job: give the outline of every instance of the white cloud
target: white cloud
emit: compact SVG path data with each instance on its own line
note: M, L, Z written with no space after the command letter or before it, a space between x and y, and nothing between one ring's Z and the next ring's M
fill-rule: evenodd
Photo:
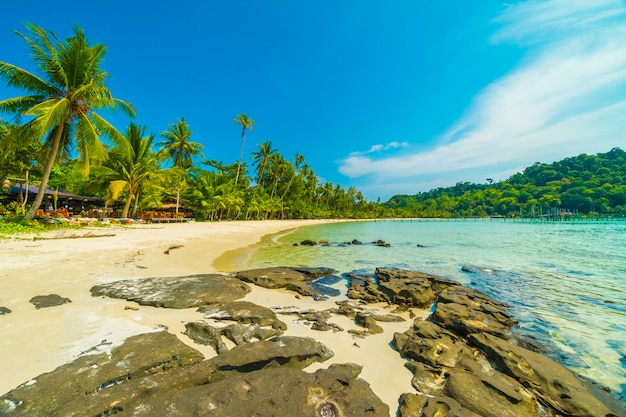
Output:
M437 147L429 151L377 159L372 147L368 152L351 154L341 163L340 172L352 178L369 175L381 178L404 178L483 167L486 179L504 170L503 165L518 166L538 161L547 162L584 152L588 153L606 151L624 142L626 131L626 45L622 40L626 37L625 8L621 1L605 0L560 0L544 1L532 0L509 8L494 21L506 24L494 34L493 40L498 42L513 41L530 46L525 61L504 77L493 82L477 95L463 117L443 134ZM539 44L542 38L550 41Z

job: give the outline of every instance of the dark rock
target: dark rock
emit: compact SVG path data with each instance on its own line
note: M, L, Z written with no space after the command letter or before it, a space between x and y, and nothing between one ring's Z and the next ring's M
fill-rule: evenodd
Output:
M210 359L211 365L223 373L234 372L249 372L265 368L272 368L280 366L287 366L302 369L315 362L324 362L335 354L324 345L311 338L306 338L287 336L279 336L271 339L242 345Z
M201 306L197 311L203 314L205 318L236 321L240 323L247 324L253 323L262 326L270 326L275 329L286 330L288 326L279 319L273 311L269 308L245 301L233 301L235 302L215 303L209 305Z
M300 243L301 246L316 246L317 244L318 243L312 240L308 240L308 239L301 242Z
M404 333L396 333L392 341L392 345L403 357L424 363L430 366L438 368L445 367L451 368L456 366L461 360L463 356L473 357L471 350L453 333L446 330L435 323L419 320L414 321L413 326Z
M3 315L8 314L12 312L9 308L1 306L0 307L0 315Z
M185 323L185 330L184 334L191 338L195 342L204 345L211 346L219 354L228 351L228 349L222 339L222 330L204 323L197 322Z
M318 278L327 276L332 275L336 270L324 267L311 268L307 267L293 267L289 269L291 269L302 273L309 277L314 278Z
M389 302L389 298L383 292L379 290L375 277L354 272L345 275L349 281L347 293L348 298L362 300L363 302L370 303Z
M291 268L281 267L273 267L269 268L265 268L241 271L236 274L236 278L246 282L253 283L262 287L273 289L282 288L296 292L304 296L309 296L317 298L324 298L324 294L312 288L309 282L314 278L304 273Z
M516 324L507 311L507 306L502 303L496 301L482 293L463 286L451 286L438 295L436 307L430 319L464 336L471 333L480 332L488 332L503 337L508 337L511 327Z
M264 328L257 325L246 325L234 324L224 327L222 330L222 334L238 346L251 342L255 339L259 340L265 340L273 337L282 335L282 330L271 328Z
M91 296L106 296L134 301L142 305L180 309L195 307L212 303L233 301L242 298L250 292L250 287L238 280L230 276L217 274L206 274L183 277L152 278L129 280L123 280L91 287Z
M71 303L71 299L62 297L56 294L50 294L43 296L36 296L30 299L30 303L34 305L36 309L45 308L62 305L64 304Z
M603 416L618 415L590 393L584 383L571 371L559 364L539 354L515 345L492 335L483 333L469 335L469 343L481 349L487 356L495 368L516 379L523 385L534 392L544 402L559 413L564 415L579 416Z
M179 367L187 366L201 361L203 357L197 350L183 344L176 336L163 331L131 337L123 344L107 352L82 356L71 363L62 366L49 373L43 374L0 397L0 415L23 416L57 416L107 415L102 412L115 409L114 399L110 400L109 393L131 385L131 395L143 395L134 382L155 376Z
M417 307L428 307L435 299L435 295L432 289L431 283L427 274L404 270L396 270L377 268L376 273L379 289L386 294L391 302L395 304Z
M366 328L370 334L378 334L383 333L383 328L376 323L376 319L373 315L367 314L360 312L356 313L355 321L356 323Z
M435 397L417 394L406 393L401 395L399 400L398 417L413 417L417 416L424 417L481 417L481 416L463 407L456 401L449 397L445 397L435 396Z
M350 244L355 245L361 245L362 243L362 242L356 239L353 239L350 243Z
M150 414L155 415L172 415L172 410L176 410L179 415L187 415L221 417L240 417L257 416L261 417L284 416L313 417L345 417L356 416L389 417L389 408L371 390L368 383L357 377L360 369L357 365L345 365L333 365L310 374L297 369L283 368L262 370L232 377L226 380L184 390L174 391L157 399L150 404Z

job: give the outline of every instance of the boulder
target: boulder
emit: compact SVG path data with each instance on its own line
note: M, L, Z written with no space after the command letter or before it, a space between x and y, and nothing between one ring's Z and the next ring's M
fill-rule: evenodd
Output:
M250 291L250 287L239 280L227 275L215 274L204 274L182 277L149 278L118 281L106 284L96 285L90 289L92 296L106 296L134 301L142 305L180 309L195 307L218 302L233 301L245 297Z
M236 274L236 278L266 288L275 289L282 288L296 292L304 296L319 297L323 297L323 294L313 289L309 284L315 277L291 268L283 267L273 267L269 268L265 268L241 271Z
M222 330L204 323L198 322L185 323L185 330L184 334L191 338L196 343L212 347L219 354L229 350L228 348L222 339Z
M3 315L8 314L12 312L13 311L8 308L3 306L0 306L0 315Z
M265 369L245 374L237 375L222 381L178 391L174 391L155 399L149 405L149 414L154 415L175 415L186 415L218 417L242 417L255 416L262 417L285 416L312 417L389 417L389 408L371 390L368 384L358 377L359 367L351 364L337 365L311 373L291 368Z
M229 350L222 338L222 336L226 337L238 346L251 342L255 339L260 340L265 340L282 334L281 330L262 328L257 325L247 325L235 324L224 327L217 327L201 322L185 323L185 330L184 334L191 338L194 342L213 347L216 353L220 354Z
M376 268L376 276L378 280L379 289L386 294L392 304L405 305L411 307L429 307L435 299L435 297L428 274L404 270L396 270Z
M198 351L184 344L175 335L163 331L131 337L121 345L113 348L110 352L101 352L82 356L70 363L59 367L52 372L41 375L0 397L0 415L29 416L60 415L64 416L107 415L98 413L115 407L109 407L108 399L103 403L97 399L104 397L111 390L177 368L197 363L204 359ZM97 406L93 412L92 404Z
M618 413L610 409L590 392L584 383L570 370L544 356L508 342L489 334L471 334L468 339L469 343L483 351L495 368L510 376L532 391L544 402L557 412L563 415L580 416L617 416Z
M28 301L33 304L36 309L46 308L71 303L71 299L62 297L56 294L51 294L43 296L35 296Z
M477 332L487 332L502 337L508 337L510 330L516 323L507 312L507 306L478 291L462 286L452 286L439 293L435 310L430 319L448 329L453 330L462 336Z
M244 324L256 324L260 326L270 326L275 329L283 330L287 330L287 325L279 319L271 309L246 301L232 301L234 302L214 303L209 305L201 306L197 311L203 314L206 319L232 320Z

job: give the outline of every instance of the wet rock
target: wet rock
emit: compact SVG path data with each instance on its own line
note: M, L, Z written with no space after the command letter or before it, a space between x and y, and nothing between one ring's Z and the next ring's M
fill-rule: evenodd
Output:
M361 245L362 243L362 242L356 239L353 239L350 243L350 244L355 245Z
M435 299L435 295L431 285L428 274L403 270L396 270L377 268L376 273L380 290L386 294L391 302L395 304L417 307L428 307Z
M205 318L209 319L231 320L246 324L256 324L260 326L270 326L275 329L286 330L288 326L279 319L273 311L269 308L245 301L232 301L234 302L216 303L200 307L197 311L203 314Z
M345 274L349 281L347 293L348 298L360 300L366 303L370 303L389 302L389 298L379 288L376 282L376 277L369 275L361 274L353 272L353 273Z
M1 306L0 307L0 315L3 315L8 314L12 312L9 308Z
M471 333L480 332L486 332L507 338L511 327L516 324L507 311L507 306L493 299L482 293L463 286L452 286L438 294L436 309L430 319L435 322L464 336Z
M180 309L185 308L197 307L211 303L233 301L242 298L250 292L250 287L240 281L230 276L217 274L204 274L182 277L150 278L130 280L123 280L95 286L90 289L92 296L106 296L134 301L142 305Z
M492 335L483 333L469 335L469 342L483 351L495 368L501 370L518 381L533 392L547 404L559 413L564 415L581 416L603 416L618 415L590 393L584 383L571 371L559 364L539 354L515 345Z
M310 282L319 277L323 272L332 271L327 269L317 269L277 267L240 271L235 275L240 280L258 285L265 288L275 289L282 288L296 292L304 296L309 296L318 299L324 299L327 292L331 293L336 290L326 287L321 284Z
M312 240L308 240L308 239L301 242L300 243L301 246L316 246L317 244L318 243Z
M34 305L36 309L46 308L71 303L71 299L62 297L56 294L50 294L43 296L36 296L30 299L30 303Z
M163 331L131 337L125 343L106 352L82 356L71 363L62 366L49 373L43 374L0 397L0 415L27 416L61 415L66 416L98 415L105 410L115 409L115 405L109 402L108 393L113 390L132 385L134 381L152 377L179 367L187 366L201 361L203 357L198 351L180 342L176 336Z

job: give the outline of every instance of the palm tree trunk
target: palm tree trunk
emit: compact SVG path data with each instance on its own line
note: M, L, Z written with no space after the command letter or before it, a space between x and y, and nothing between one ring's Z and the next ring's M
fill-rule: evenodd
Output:
M236 179L235 182L235 186L237 185L240 172L240 169L242 161L244 149L245 139L245 132L246 128L244 125L242 132L242 142L241 146L239 163L237 169Z
M40 185L36 196L31 207L24 217L24 220L32 220L35 216L43 200L48 182L54 162L55 162L59 146L63 131L66 129L67 125L63 123L60 128L57 128L54 134L50 151L43 173Z
M130 207L132 196L132 194L129 189L129 191L126 198L125 204L123 209L122 216L124 218L128 218L128 214Z

